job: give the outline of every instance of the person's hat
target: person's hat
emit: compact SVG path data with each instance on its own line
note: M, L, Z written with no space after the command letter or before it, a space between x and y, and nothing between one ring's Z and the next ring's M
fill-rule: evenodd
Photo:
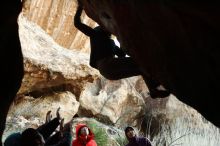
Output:
M126 133L131 130L134 130L134 128L130 126L127 126L124 131L126 132L124 133Z

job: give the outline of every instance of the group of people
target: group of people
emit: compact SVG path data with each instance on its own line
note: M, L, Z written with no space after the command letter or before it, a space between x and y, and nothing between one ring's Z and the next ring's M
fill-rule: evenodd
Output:
M91 129L85 124L78 124L76 127L76 132L75 137L76 137L72 142L72 120L68 122L64 125L64 120L60 115L59 110L60 112L60 108L58 108L56 112L56 117L52 119L51 111L48 111L46 115L46 119L44 124L40 126L36 129L32 128L28 128L23 131L22 133L18 132L12 134L7 137L4 143L4 146L97 146L97 144L95 140L94 139L95 136ZM147 138L143 137L138 137L132 127L127 127L125 130L125 134L129 142L126 146L152 146L150 142ZM59 126L59 130L57 131L58 126Z
M60 108L58 108L56 112L56 117L52 119L51 111L48 111L46 115L46 119L44 124L35 129L33 128L29 128L25 129L22 133L18 132L12 134L7 137L4 143L4 146L97 146L97 145L94 139L94 135L87 125L83 124L78 124L76 127L76 139L72 141L72 120L68 122L64 125L64 120L60 115L59 110L60 112Z
M7 137L4 143L4 146L71 146L72 136L71 132L72 128L72 120L68 122L64 125L64 120L60 115L60 108L58 108L56 112L56 117L52 119L52 116L51 111L48 111L46 115L46 119L44 124L35 129L36 128L29 128L25 129L22 133L18 132L12 134ZM57 130L58 126L59 128L58 132Z

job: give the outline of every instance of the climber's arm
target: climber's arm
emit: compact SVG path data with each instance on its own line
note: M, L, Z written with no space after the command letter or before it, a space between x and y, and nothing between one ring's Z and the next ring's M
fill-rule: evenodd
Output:
M95 32L92 28L82 23L80 17L82 13L82 9L83 10L82 6L79 5L77 9L76 13L74 17L74 23L75 27L85 34L85 35L90 36L92 36Z

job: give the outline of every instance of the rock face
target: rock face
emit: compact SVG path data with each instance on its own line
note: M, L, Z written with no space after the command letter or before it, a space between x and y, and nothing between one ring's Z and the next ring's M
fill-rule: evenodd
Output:
M87 15L118 37L122 47L130 53L130 54L142 69L145 74L149 74L160 82L183 102L191 106L200 112L207 119L219 127L220 125L220 118L212 113L219 111L219 106L218 102L220 86L219 85L220 79L219 75L220 69L219 35L217 33L219 29L219 23L218 19L220 12L218 8L216 7L220 5L215 2L207 6L207 3L197 4L190 4L187 2L154 2L130 0L126 1L121 0L117 1L113 0L96 0L90 1L84 0L80 0L83 4Z
M56 116L55 112L59 107L61 108L60 113L63 116L61 117L65 117L65 121L69 121L78 111L79 106L79 102L77 100L76 102L76 97L70 92L62 92L58 93L54 93L46 96L46 95L38 99L34 99L34 98L29 96L25 96L15 101L13 106L15 106L18 108L10 110L10 113L8 114L15 115L21 115L28 120L33 117L37 117L40 119L45 119L45 116L48 111L51 110L54 118ZM21 110L16 110L19 109ZM30 109L32 110L27 110Z
M40 26L59 44L64 47L70 49L75 49L79 50L83 52L88 52L90 51L89 46L89 41L85 35L80 32L74 27L73 22L73 17L75 13L76 9L76 1L74 0L46 0L48 1L42 0L25 0L25 2L23 10L24 16L29 20L33 22L34 22ZM95 26L95 22L90 19L85 15L83 16L82 17L84 22L94 27Z
M169 3L159 4L130 0L126 2L122 1L101 1L96 0L92 1L81 0L84 5L87 15L114 34L119 40L122 47L130 53L130 54L143 69L145 73L150 74L157 79L168 89L172 91L180 100L198 110L205 117L216 124L220 123L219 118L213 117L211 113L218 111L218 106L215 97L219 90L218 83L220 79L218 76L220 66L218 47L218 36L212 31L208 31L218 25L214 18L218 17L217 13L212 12L207 9L215 9L215 4L206 9L204 13L201 13L200 9L195 5L188 8L187 4L182 3L181 6L174 4L170 5ZM55 41L66 48L79 50L83 52L90 52L89 43L85 35L75 29L73 25L73 17L75 13L76 5L76 1L66 0L55 1L51 0L46 1L40 0L26 0L23 12L25 17L41 26ZM83 21L94 28L95 22L83 15ZM200 16L201 20L193 19ZM209 102L205 99L209 97ZM204 105L207 107L204 111ZM205 16L213 16L208 18Z
M86 82L91 81L100 73L93 69L88 66L88 54L82 53L76 50L72 51L57 45L52 38L43 31L40 27L33 23L29 21L22 15L20 15L19 23L22 24L19 29L20 33L20 39L22 44L25 67L25 75L23 79L23 83L18 94L25 94L29 93L34 94L40 93L44 93L51 89L56 91L68 89L77 95L81 94L78 89L83 87Z
M102 121L106 123L117 125L119 127L123 127L126 125L137 125L135 126L141 125L144 115L144 110L145 104L142 96L137 92L136 88L133 88L134 84L130 83L131 78L126 80L112 81L108 81L105 79L101 78L100 80L96 80L96 82L92 84L87 84L81 94L79 101L81 104L81 109L79 110L79 114L82 114L86 116L96 116ZM93 113L89 115L88 113Z
M123 129L128 125L136 127L140 133L146 136L152 140L153 145L168 145L180 143L184 146L190 145L197 146L201 144L215 146L220 145L220 138L218 129L203 118L198 112L181 102L173 95L163 99L153 99L148 96L148 89L143 80L140 76L114 81L107 80L100 75L98 71L88 66L89 60L88 48L86 49L88 42L84 36L73 28L72 23L72 19L75 9L75 1L62 0L58 1L52 0L44 1L38 0L27 0L22 14L19 19L19 29L24 59L25 75L16 99L11 107L7 121L5 136L15 131L21 131L27 127L35 127L43 123L45 119L45 112L49 110L53 111L60 106L63 117L67 120L76 113L80 118L75 120L75 124L88 121L82 117L90 117L109 126L108 128L102 124L94 124L105 128L107 134L109 146L117 145L125 145L125 143L118 143L117 138L118 132L123 135ZM105 10L110 10L104 0L95 6L96 1L90 5L91 9L100 6L100 11L103 10L100 5L103 4ZM85 23L94 23L86 17ZM70 30L71 36L65 38L64 34L68 34ZM142 42L143 46L147 44ZM125 7L121 7L123 11Z
M82 116L90 116L99 118L107 116L110 124L117 124L121 126L125 122L132 125L140 125L141 119L137 120L136 116L143 117L143 112L144 102L142 97L140 94L144 95L139 87L140 92L134 87L141 78L137 77L134 77L139 79L128 79L117 81L109 81L102 77L99 72L88 65L89 60L88 59L89 55L75 50L70 51L57 45L50 37L51 36L45 34L41 28L35 24L29 21L22 14L19 18L20 30L20 38L22 43L25 68L25 75L23 79L23 83L18 93L18 96L28 95L36 98L47 95L53 95L54 92L60 92L69 91L76 96L76 99L79 100L81 107L78 114ZM91 110L92 114L88 115L85 111ZM145 85L145 94L146 96L147 89ZM98 106L93 103L99 103L99 106ZM125 113L130 110L130 114ZM128 109L127 107L132 107L132 109ZM125 115L131 116L129 118ZM102 118L100 119L107 120Z

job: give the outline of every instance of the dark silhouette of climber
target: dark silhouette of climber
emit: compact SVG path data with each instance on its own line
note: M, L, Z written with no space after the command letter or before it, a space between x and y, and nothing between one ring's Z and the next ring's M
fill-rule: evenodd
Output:
M74 19L74 24L76 28L77 28L86 35L90 37L91 52L90 55L90 66L99 70L100 73L106 78L112 80L116 80L124 78L132 77L133 76L142 75L150 91L150 95L152 98L161 97L165 97L169 96L170 93L166 90L160 90L157 88L161 85L155 80L154 80L149 76L143 75L140 69L131 57L126 57L126 55L122 49L115 45L114 40L111 39L111 34L100 26L95 27L94 29L82 23L80 17L82 13L83 8L79 1L78 2L78 6ZM114 56L116 55L117 57Z

